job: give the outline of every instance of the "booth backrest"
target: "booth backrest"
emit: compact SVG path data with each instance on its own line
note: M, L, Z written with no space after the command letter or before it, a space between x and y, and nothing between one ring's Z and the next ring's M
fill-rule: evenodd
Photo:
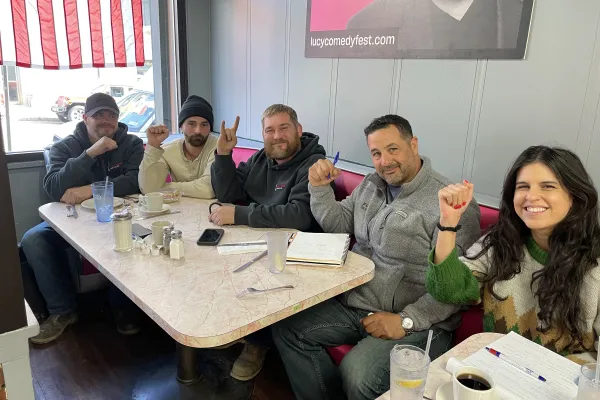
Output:
M364 175L343 170L342 169L342 174L335 182L336 187L335 192L336 199L339 201L349 196L356 187L362 182ZM498 210L490 207L480 205L481 218L480 225L482 232L488 229L492 225L496 223L498 219ZM233 152L233 158L236 165L243 161L245 161L258 150L244 147L236 147Z
M241 161L242 162L246 162L252 155L258 151L257 149L248 148L244 147L235 147L232 154L232 157L237 167Z

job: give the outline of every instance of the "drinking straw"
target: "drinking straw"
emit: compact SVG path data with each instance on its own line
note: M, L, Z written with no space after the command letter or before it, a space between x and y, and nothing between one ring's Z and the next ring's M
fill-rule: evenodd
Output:
M425 355L429 355L430 348L432 340L433 332L431 329L429 331L427 343L425 351ZM426 358L424 356L424 360L423 364L427 363L426 362ZM600 371L597 367L596 373L598 377L598 371Z
M600 352L597 356L597 359L595 373L595 381L594 381L596 384L600 382L600 369L598 363L599 360L600 362ZM600 336L599 339L600 341Z

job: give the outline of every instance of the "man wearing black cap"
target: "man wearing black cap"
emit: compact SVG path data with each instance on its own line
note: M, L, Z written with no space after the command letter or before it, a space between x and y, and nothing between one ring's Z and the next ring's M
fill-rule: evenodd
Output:
M162 142L169 136L169 129L164 125L152 126L147 131L148 142L145 151L144 158L140 167L139 180L140 189L144 194L163 189L173 189L178 190L186 196L204 199L214 198L215 194L211 184L211 166L214 161L214 154L217 144L217 138L211 134L214 119L211 105L203 98L192 94L183 104L178 120L179 127L186 138L171 142L161 147ZM172 181L167 184L166 179L169 174Z
M112 97L102 93L95 93L86 100L84 120L77 125L73 134L54 144L50 150L46 176L43 182L44 188L52 200L70 204L77 204L92 197L91 183L108 179L114 183L114 196L121 196L138 193L139 189L137 176L143 155L143 142L137 136L127 134L128 126L118 122L119 110L115 101ZM76 322L76 294L70 276L66 251L70 245L45 222L29 230L23 237L21 244L38 286L47 306L49 316L40 326L40 334L30 340L36 344L44 344L56 340L68 325ZM113 286L112 291L119 303L119 309L116 313L118 330L124 334L133 334L139 331L138 327L129 322L121 305L126 298ZM23 276L31 276L28 272Z

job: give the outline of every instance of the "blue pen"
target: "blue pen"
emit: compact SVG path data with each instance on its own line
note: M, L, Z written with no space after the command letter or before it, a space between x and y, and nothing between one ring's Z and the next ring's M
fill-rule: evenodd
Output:
M335 166L339 159L339 151L338 151L335 156L333 162L333 166ZM331 179L330 173L328 176L328 179Z
M485 349L491 354L507 363L533 377L534 378L543 382L546 382L546 378L543 377L532 370L526 367L519 365L515 362L502 353L492 348L486 347Z

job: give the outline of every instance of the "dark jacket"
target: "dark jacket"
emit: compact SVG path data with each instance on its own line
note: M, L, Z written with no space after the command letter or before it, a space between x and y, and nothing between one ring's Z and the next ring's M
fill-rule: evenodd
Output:
M52 201L60 201L66 190L70 188L89 185L95 182L105 180L107 175L114 184L114 195L118 196L139 193L138 178L139 166L143 158L144 150L142 140L136 136L127 133L128 126L119 122L118 129L113 138L117 142L118 148L94 158L87 155L86 150L92 146L87 133L87 128L84 122L80 122L73 133L53 145L50 150L48 171L44 179L44 188L50 197Z
M301 150L289 161L280 165L267 157L263 149L252 155L246 163L241 162L237 170L231 154L226 156L216 155L211 170L211 181L218 200L223 202L249 204L246 206L235 206L235 224L264 228L290 228L306 231L320 229L314 218L310 209L310 196L308 190L308 170L318 159L325 159L325 150L318 142L319 136L304 131L301 138Z

